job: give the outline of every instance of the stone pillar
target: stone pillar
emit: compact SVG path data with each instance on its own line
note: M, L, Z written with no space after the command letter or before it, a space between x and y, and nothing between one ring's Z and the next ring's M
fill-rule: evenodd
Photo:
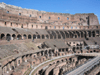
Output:
M49 59L49 52L47 50L47 55Z
M3 75L4 75L5 72L6 74L6 67L7 66L3 67ZM0 70L1 70L1 69L0 68Z
M92 30L91 32L91 37L93 37Z
M22 34L22 39L24 40L25 39Z
M37 40L37 35L36 38Z
M31 34L31 40L33 40L33 36Z
M81 32L79 32L79 36L80 34L79 38L81 38Z
M46 35L44 35L44 39L47 39Z
M13 65L13 68L15 68L14 61L11 62L11 68ZM13 70L13 69L12 68L12 70Z
M53 51L51 54L52 57L54 57Z
M10 72L12 70L10 62L8 65Z
M15 40L14 39L11 34L11 40Z
M86 31L87 37L89 37L89 33L90 32Z
M25 55L23 58L24 62L27 62L27 59Z
M39 54L40 57L42 55L40 51Z
M43 55L44 57L44 53L43 51Z
M9 73L9 66L7 65L6 73Z

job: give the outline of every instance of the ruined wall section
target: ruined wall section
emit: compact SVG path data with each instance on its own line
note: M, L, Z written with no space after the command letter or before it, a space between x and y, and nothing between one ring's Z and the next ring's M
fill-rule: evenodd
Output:
M23 23L19 25L26 25L24 26L31 25L30 27L32 27L32 24L30 23L40 24L44 24L56 26L56 25L71 26L86 26L95 25L99 25L99 22L97 16L92 13L86 14L77 14L73 15L65 13L56 13L41 11L30 9L23 8L11 5L8 5L4 3L0 3L0 11L2 14L0 15L2 19L3 18L5 20L9 20L9 19L12 21L24 22ZM11 16L11 19L10 18Z

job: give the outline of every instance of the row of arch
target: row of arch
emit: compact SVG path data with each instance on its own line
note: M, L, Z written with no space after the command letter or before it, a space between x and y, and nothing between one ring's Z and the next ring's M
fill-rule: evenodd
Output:
M27 34L29 35L25 34L21 35L22 34L8 34L10 33L6 34L2 33L0 36L0 39L3 40L9 40L7 41L18 39L16 40L29 39L43 39L47 38L48 40L49 36L50 35L37 35L33 34L35 35Z
M84 38L89 37L99 37L100 35L100 31L99 30L91 31L61 31L51 30L46 31L49 33L45 35L41 34L43 35L35 34L31 35L33 34L22 34L24 35L20 34L8 34L10 33L6 34L2 33L0 36L0 39L3 40L9 40L7 41L12 40L18 39L16 40L29 39L34 39L32 40L37 39L60 39L73 38L82 38L86 37Z
M99 37L100 35L100 31L99 30L91 31L58 31L54 30L56 31L50 30L46 32L50 33L49 34L51 39L54 38L54 39L58 38L59 39L64 38L62 39L69 38L77 38L90 37Z

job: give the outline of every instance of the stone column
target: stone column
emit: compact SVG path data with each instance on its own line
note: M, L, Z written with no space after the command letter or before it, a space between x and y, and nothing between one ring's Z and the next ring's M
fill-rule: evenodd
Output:
M11 62L11 68L13 65L13 68L15 68L14 61ZM13 70L13 69L12 68L12 70Z
M40 51L39 54L40 57L42 55Z
M7 65L6 73L9 73L9 66Z
M6 67L7 66L3 67L3 75L4 75L5 72L6 74Z
M90 32L86 31L87 37L89 37L89 33Z
M11 40L15 39L13 38L11 34Z
M22 40L26 39L24 38L22 34Z
M31 40L33 40L33 36L31 34Z
M27 59L25 55L23 59L25 63L26 61L27 63Z
M44 57L44 53L43 51L43 55Z
M47 55L49 59L49 52L47 50Z
M51 54L51 57L53 57L54 53L53 55L53 51Z

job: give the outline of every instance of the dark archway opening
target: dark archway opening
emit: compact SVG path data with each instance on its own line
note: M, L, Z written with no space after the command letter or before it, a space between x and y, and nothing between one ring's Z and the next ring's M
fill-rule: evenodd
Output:
M40 35L37 35L37 38L40 39Z
M42 35L42 39L46 38L44 37L46 36Z
M26 34L23 35L24 39L28 39L27 38Z
M11 35L9 34L6 35L6 40L9 41L11 40Z
M1 40L4 40L5 39L5 35L3 34L1 34Z
M33 35L33 40L36 39L36 35Z
M28 35L28 39L31 39L31 35Z
M22 36L19 34L18 33L17 38L18 40L22 40Z
M16 35L14 34L12 36L14 41L15 38L16 40Z
M49 75L53 75L53 68L49 73Z
M95 32L93 30L92 34L92 37L95 37Z
M45 29L48 29L47 25L46 27L45 25Z

